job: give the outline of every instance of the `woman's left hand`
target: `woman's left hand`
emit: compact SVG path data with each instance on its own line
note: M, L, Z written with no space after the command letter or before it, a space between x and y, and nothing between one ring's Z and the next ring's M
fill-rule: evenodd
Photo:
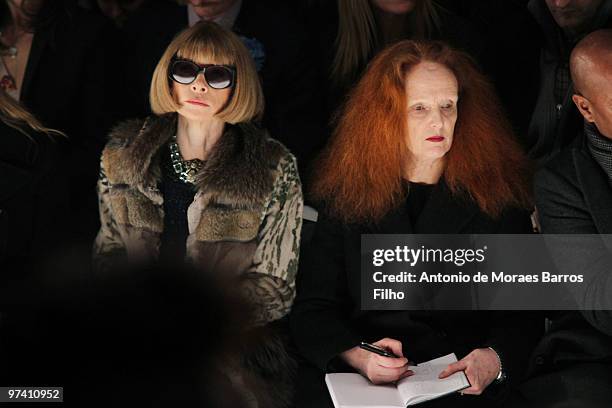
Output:
M488 348L480 348L473 351L462 359L447 366L445 370L440 373L439 378L445 378L458 371L464 371L471 385L469 388L462 390L462 394L480 395L491 382L498 376L500 368L500 363L495 352Z

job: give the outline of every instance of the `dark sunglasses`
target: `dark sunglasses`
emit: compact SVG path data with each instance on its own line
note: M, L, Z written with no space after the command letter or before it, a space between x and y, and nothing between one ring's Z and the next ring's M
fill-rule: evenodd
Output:
M171 64L168 75L174 81L181 84L190 84L194 82L199 74L203 73L205 79L208 85L214 89L224 89L232 86L235 79L235 68L230 66L209 64L201 66L189 60L175 59Z

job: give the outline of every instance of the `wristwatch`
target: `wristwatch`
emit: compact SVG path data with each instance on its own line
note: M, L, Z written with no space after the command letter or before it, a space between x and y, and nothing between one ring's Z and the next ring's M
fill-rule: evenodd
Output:
M496 350L491 347L487 347L494 352L498 360L500 368L499 372L496 378L495 378L494 382L499 384L500 383L504 382L507 378L506 372L504 371L501 358L500 357Z

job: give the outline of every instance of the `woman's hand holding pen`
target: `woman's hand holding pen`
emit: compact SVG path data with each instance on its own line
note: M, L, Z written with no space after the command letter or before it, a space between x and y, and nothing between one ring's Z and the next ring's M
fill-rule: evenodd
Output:
M350 365L366 377L374 384L382 384L394 382L414 374L408 367L408 359L403 356L402 349L402 345L400 341L388 338L384 338L372 344L388 350L398 357L386 357L364 349L358 346L341 353L341 357Z

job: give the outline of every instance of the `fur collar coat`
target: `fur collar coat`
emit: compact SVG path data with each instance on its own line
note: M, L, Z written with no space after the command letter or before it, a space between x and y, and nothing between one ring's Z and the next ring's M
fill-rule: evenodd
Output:
M248 342L225 360L221 368L242 400L250 407L288 407L291 401L295 363L287 351L283 334L276 329L278 320L287 315L294 298L302 220L303 198L295 159L284 146L267 136L265 132L249 124L228 125L196 178L196 194L187 211L188 235L186 242L186 260L202 269L231 281L232 290L236 287L249 306L251 328ZM112 269L118 263L151 261L158 257L164 222L161 164L164 147L176 131L176 113L142 120L127 121L115 128L102 154L98 190L101 227L94 244L95 267L99 271Z
M297 271L303 202L295 159L284 146L268 137L266 133L252 124L228 125L196 178L197 191L187 213L189 231L186 243L187 261L223 277L239 279L243 293L254 306L254 324L263 324L281 318L288 312L295 293L295 276ZM114 129L102 154L98 188L101 228L94 243L94 257L97 270L109 269L117 262L138 262L154 260L159 256L160 239L164 224L163 195L160 190L161 176L160 164L163 148L176 132L176 113L140 121L135 120L122 123Z

